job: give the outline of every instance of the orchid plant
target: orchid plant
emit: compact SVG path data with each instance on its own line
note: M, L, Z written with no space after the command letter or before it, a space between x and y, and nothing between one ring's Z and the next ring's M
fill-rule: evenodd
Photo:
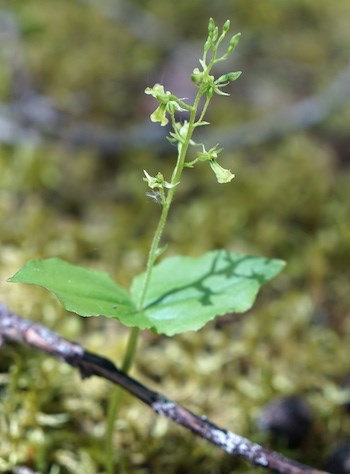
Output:
M180 185L182 174L186 168L193 168L204 162L208 163L220 184L229 183L234 179L234 174L220 165L217 159L222 150L217 144L207 150L204 144L195 142L194 135L198 128L210 125L204 118L210 102L215 94L227 96L223 89L240 76L241 72L229 72L216 78L212 71L217 64L227 60L237 46L240 34L231 35L223 54L218 53L230 29L230 20L225 21L221 31L211 18L208 25L208 34L199 63L190 76L198 91L192 104L168 91L160 83L146 89L145 93L153 97L158 104L151 116L151 121L172 128L167 139L177 147L177 153L172 174L168 179L159 171L154 177L145 170L143 179L150 189L149 194L159 202L161 210L159 220L151 244L144 273L135 276L128 290L119 285L106 273L74 265L57 258L29 261L8 281L38 285L49 290L60 300L67 310L83 316L102 316L115 319L132 328L121 369L128 371L135 356L139 331L146 329L169 336L192 330L198 330L215 317L229 313L241 313L250 309L261 286L280 272L284 266L284 262L259 256L245 255L222 249L209 251L200 257L178 256L164 257L166 247L160 243L176 191ZM118 402L114 401L109 420L109 439L111 444L113 425ZM179 119L183 114L187 114L185 119Z

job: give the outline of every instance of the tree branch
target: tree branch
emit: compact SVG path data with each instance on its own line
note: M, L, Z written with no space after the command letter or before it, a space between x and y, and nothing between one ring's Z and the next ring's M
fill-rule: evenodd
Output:
M83 378L95 375L102 377L120 386L147 405L158 414L164 416L181 425L220 448L230 455L238 456L257 466L267 468L282 474L322 474L320 471L293 461L273 451L266 449L251 441L232 432L219 427L204 417L198 416L160 394L149 389L121 371L109 360L87 351L80 345L65 339L41 325L22 318L11 312L5 305L0 305L0 347L5 341L10 341L25 345L44 352L61 360L78 369Z

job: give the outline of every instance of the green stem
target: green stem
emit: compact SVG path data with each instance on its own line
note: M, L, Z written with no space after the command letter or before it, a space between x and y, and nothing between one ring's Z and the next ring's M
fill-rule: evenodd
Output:
M157 252L159 248L159 244L161 239L166 222L169 210L170 204L168 201L169 194L172 189L170 189L167 198L164 203L159 221L155 232L152 241L150 249L148 256L146 269L146 273L142 289L141 295L138 306L140 310L143 308L147 291L149 284L152 271L155 262L157 257Z
M113 437L115 421L120 410L122 400L124 393L122 389L119 387L114 390L109 402L107 418L106 441L106 470L107 474L114 474L114 456ZM128 340L126 350L121 367L121 370L127 373L130 369L136 352L136 348L139 334L139 329L135 327L131 329Z
M163 205L162 211L152 242L148 257L145 277L139 303L139 309L143 308L153 269L156 260L158 255L159 245L165 226L174 195L183 170L189 144L195 128L194 126L197 108L202 94L198 91L194 104L191 110L187 134L183 143L172 175L171 184L172 186L169 190L165 201Z
M146 272L138 307L141 311L143 309L154 265L159 253L159 246L176 189L176 186L179 182L184 168L187 152L195 127L196 114L202 94L201 89L197 93L193 106L191 109L187 134L182 144L175 168L172 175L171 183L172 187L168 191L166 198L163 204L161 215L153 237L147 261ZM106 468L107 474L114 474L114 460L113 437L115 422L117 416L120 409L123 393L121 388L116 388L109 404L106 437ZM139 328L132 328L128 341L126 350L121 367L123 371L128 372L131 366L135 356L139 332ZM201 115L201 120L209 103L208 98Z
M207 97L204 105L200 116L197 122L198 123L202 122L208 107L210 100L210 99L211 98Z

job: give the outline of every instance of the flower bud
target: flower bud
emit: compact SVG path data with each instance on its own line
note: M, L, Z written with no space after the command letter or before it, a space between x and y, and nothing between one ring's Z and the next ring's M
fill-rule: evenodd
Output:
M212 41L215 42L217 40L219 31L217 25L214 30L212 35L211 36Z
M208 52L212 45L212 40L209 36L204 45L204 52Z
M229 43L229 45L226 55L231 54L235 49L239 41L241 34L242 33L236 33L231 39Z
M230 20L226 20L223 26L223 32L226 33L227 33L228 29L229 31L230 25Z
M235 72L231 72L226 74L219 77L215 82L217 84L227 83L235 81L241 75L241 71L237 71Z
M208 28L209 36L210 36L214 33L215 27L215 23L212 17L209 19Z

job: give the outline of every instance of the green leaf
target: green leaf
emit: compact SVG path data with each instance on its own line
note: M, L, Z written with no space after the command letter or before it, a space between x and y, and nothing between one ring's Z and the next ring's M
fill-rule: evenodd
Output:
M131 289L131 298L126 290L115 283L107 273L73 265L57 258L42 260L31 260L7 281L40 285L54 293L68 311L72 311L84 316L97 316L101 315L117 319L126 325L142 329L151 328L159 333L163 333L169 336L189 330L198 330L214 317L232 312L238 313L247 311L252 305L260 287L282 270L285 262L253 256L246 256L222 250L209 252L199 258L176 256L164 260L154 268L146 298L144 311L137 311L136 303L140 300L145 273L134 278Z
M67 310L74 312L82 316L97 316L101 315L118 319L128 326L136 326L142 329L151 327L150 323L145 315L137 310L127 291L115 283L109 275L103 272L74 265L57 258L52 258L43 260L32 260L28 262L12 277L7 281L39 285L54 293Z
M176 256L164 260L154 268L145 302L145 312L155 331L169 336L189 330L198 330L215 317L232 312L239 313L247 311L253 304L260 287L280 272L285 265L283 261L254 256L246 256L222 250L207 253L199 258ZM134 301L139 301L141 294L145 273L134 278L131 289L131 294Z

